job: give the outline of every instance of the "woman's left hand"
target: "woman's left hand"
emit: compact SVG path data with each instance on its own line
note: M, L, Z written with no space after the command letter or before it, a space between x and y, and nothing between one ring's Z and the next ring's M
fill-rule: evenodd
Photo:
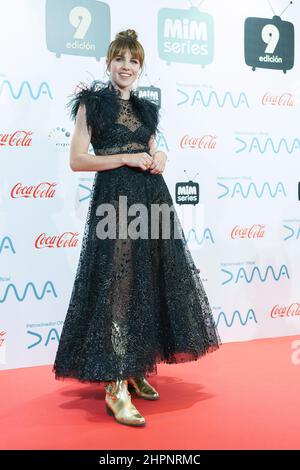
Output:
M164 171L167 159L167 155L162 151L156 151L154 155L152 164L150 165L148 169L149 169L150 173L154 174L158 174L163 172Z

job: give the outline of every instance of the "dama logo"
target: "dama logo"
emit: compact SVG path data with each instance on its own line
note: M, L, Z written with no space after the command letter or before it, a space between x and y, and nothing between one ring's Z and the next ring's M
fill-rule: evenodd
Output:
M168 8L163 8L158 11L158 53L160 58L168 63L174 62L178 63L197 64L204 66L213 62L214 41L214 29L213 18L210 14L199 11L197 7L192 7L187 10Z
M79 193L79 203L83 202L91 198L92 190L93 189L92 187L88 187L87 185L79 183L78 188L78 192L81 193L83 192L85 194L81 195Z
M138 89L138 96L141 98L145 98L157 105L158 108L162 107L161 106L161 89L152 85L148 87L144 86L139 86Z
M227 107L229 106L235 109L243 107L250 108L248 101L246 93L242 92L234 96L229 90L221 94L211 90L207 91L206 89L202 91L198 89L194 91L189 89L186 90L181 88L176 88L180 96L180 100L177 104L177 106L189 105L192 107L202 107L206 108L214 106L214 107L221 108Z
M46 295L49 295L55 298L59 297L56 292L53 284L51 281L47 281L41 289L36 288L35 284L30 281L26 285L21 294L15 284L9 283L4 289L0 290L0 304L5 302L9 295L16 299L17 301L22 302L28 297L32 298L32 294L38 301L43 300Z
M217 182L218 186L224 190L218 197L218 199L225 198L225 197L234 198L241 197L246 200L249 196L253 196L260 199L268 196L274 198L281 196L286 197L286 192L283 183L281 182L272 185L267 182L264 183L258 187L254 182L241 184L240 182L229 184L225 184Z
M162 132L158 132L158 134L155 140L156 140L156 146L158 150L161 150L167 152L165 153L169 152L170 149L164 134Z
M262 282L266 282L268 278L272 280L277 281L281 280L281 278L286 278L290 279L290 277L287 266L283 265L278 269L272 268L274 267L269 264L265 270L261 269L257 266L251 269L247 270L243 267L236 270L231 270L221 269L221 272L225 274L225 279L222 283L223 286L230 283L238 284L236 283L245 282L249 284L253 282L253 280Z
M283 236L284 241L290 240L291 239L298 240L300 237L300 225L298 221L296 228L291 225L284 224L283 227L285 229L286 233L287 234Z
M54 128L49 131L48 137L48 141L54 146L55 150L66 150L66 148L69 148L70 144L70 135L71 135L70 131L68 131L63 127L59 127L59 126L55 128Z
M201 245L206 241L211 241L209 242L213 244L215 243L212 232L209 228L206 228L203 232L202 237L198 237L198 236L195 229L190 229L186 236L186 244L197 243L195 244Z
M0 255L5 252L7 253L8 251L15 255L16 251L13 244L13 243L10 237L8 236L6 236L1 239L0 240Z
M44 233L40 234L37 238L35 242L35 248L39 249L46 248L73 248L78 246L78 238L79 232L65 232L60 235L56 236L48 236Z
M30 147L32 144L32 139L31 137L33 133L34 132L22 130L18 130L10 134L0 134L0 148L5 146L10 147Z
M251 322L258 323L256 317L255 313L253 309L249 309L246 313L247 314L241 314L239 310L234 310L234 311L231 315L227 314L223 311L219 312L217 316L216 322L216 326L218 329L219 324L224 325L225 325L229 328L230 328L235 324L237 323L242 326L246 326L247 324Z
M295 97L292 93L288 92L283 93L280 95L273 94L275 95L273 95L269 92L267 92L263 95L262 100L262 105L265 106L286 107L293 107L296 105L295 101Z
M281 70L285 73L288 70L292 69L294 64L294 27L292 23L281 20L280 16L274 15L272 19L251 17L247 18L244 25L244 38L245 60L246 64L252 67L253 72L257 68L263 68Z
M255 153L264 154L269 151L273 155L277 155L280 153L285 153L292 154L300 149L300 141L297 137L288 142L285 138L281 138L280 140L275 142L272 138L268 137L267 139L264 139L256 137L249 139L242 139L236 136L235 139L240 146L235 152L236 154L245 152L250 153Z
M218 137L211 135L207 134L200 137L191 137L188 135L184 135L181 140L180 143L180 148L184 149L188 148L194 149L211 150L215 150L216 146L216 138Z
M39 100L41 96L48 96L52 101L53 97L50 88L47 82L42 82L39 87L35 86L33 91L32 87L28 81L23 81L17 91L14 90L13 86L10 81L5 79L0 84L0 99L2 94L11 96L14 100L18 100L22 97L28 98L29 97L35 101Z
M27 330L27 334L28 334L32 342L27 346L27 349L31 349L37 347L37 346L48 347L50 342L52 345L54 341L56 343L58 344L60 339L61 329L61 328L58 329L54 327L50 327L52 328L46 328L46 331L39 331ZM59 322L62 323L64 322Z
M111 27L110 8L106 3L96 0L65 0L62 3L61 0L47 0L46 5L46 42L48 50L55 53L58 58L61 54L94 57L98 60L106 56L106 52L110 42L111 34ZM59 30L60 34L55 33Z

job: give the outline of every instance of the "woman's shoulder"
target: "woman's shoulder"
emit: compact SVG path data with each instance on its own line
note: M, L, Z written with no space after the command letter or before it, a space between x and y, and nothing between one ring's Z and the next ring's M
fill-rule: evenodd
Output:
M132 101L135 109L139 114L141 118L144 123L150 130L152 134L155 134L159 131L158 126L160 118L160 108L154 103L147 98L142 97L138 96L138 92L136 91L132 93Z
M108 90L108 84L104 82L98 80L94 80L91 84L87 84L83 82L81 82L77 85L75 93L69 96L69 100L66 106L69 110L71 119L75 120L78 110L79 106L83 103L86 107L86 111L91 112L97 112L101 101L106 99L109 95Z

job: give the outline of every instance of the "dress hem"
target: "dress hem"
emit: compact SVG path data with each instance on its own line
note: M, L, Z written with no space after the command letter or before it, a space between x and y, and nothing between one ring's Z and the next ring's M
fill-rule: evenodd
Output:
M220 341L218 344L210 345L203 351L196 353L185 353L187 352L177 353L173 354L171 357L167 358L160 355L155 359L155 363L151 365L146 367L146 370L142 371L141 370L133 372L129 374L125 374L125 376L100 378L86 378L79 376L78 371L68 371L70 372L62 371L60 373L54 364L52 371L55 375L55 379L63 381L68 380L73 380L77 382L84 383L106 383L110 381L118 379L125 380L131 377L143 376L148 377L157 375L157 364L165 363L166 364L181 364L183 363L197 361L207 354L213 352L218 349L222 344Z

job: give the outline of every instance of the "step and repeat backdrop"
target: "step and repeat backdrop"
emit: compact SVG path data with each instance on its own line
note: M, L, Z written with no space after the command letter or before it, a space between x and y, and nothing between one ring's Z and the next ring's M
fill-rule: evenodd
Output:
M73 284L94 175L89 172L72 172L69 165L70 140L74 125L69 118L66 103L80 82L91 83L95 78L106 82L105 56L109 44L117 32L130 28L135 29L146 52L146 64L138 85L139 94L155 102L160 109L160 131L157 137L157 146L169 155L164 174L192 254L209 298L222 341L240 341L298 334L300 323L300 133L300 63L297 36L300 24L300 1L272 0L141 1L55 0L9 0L1 2L0 141L0 368L5 369L53 363Z

